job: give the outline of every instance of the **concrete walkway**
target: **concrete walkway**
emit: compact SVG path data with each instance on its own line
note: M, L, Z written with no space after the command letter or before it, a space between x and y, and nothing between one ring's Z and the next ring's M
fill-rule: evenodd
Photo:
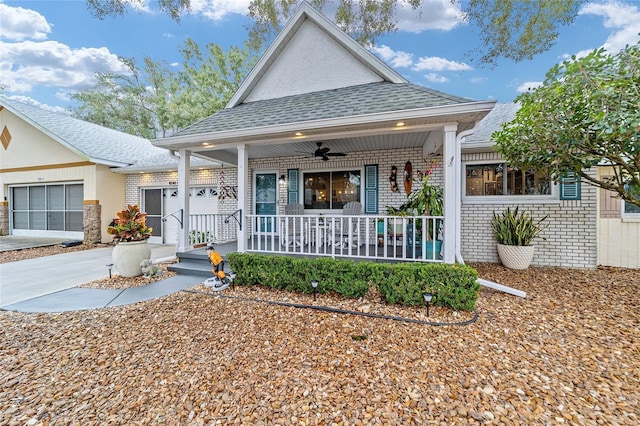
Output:
M100 307L115 306L160 297L201 282L203 278L184 275L178 276L142 287L120 290L104 290L75 288L83 284L110 276L106 265L112 263L111 256L113 247L74 252L8 263L0 265L0 309L30 312L58 312L62 311L92 309ZM175 246L151 244L151 260L163 260L175 257Z

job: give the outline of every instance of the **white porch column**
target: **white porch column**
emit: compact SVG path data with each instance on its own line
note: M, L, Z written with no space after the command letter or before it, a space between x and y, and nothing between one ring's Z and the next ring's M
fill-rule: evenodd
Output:
M177 181L178 185L178 200L179 206L183 209L182 222L182 226L178 228L178 236L176 252L185 252L191 248L189 241L189 226L190 228L189 218L190 210L189 212L190 169L190 150L180 149L179 152L178 177Z
M459 158L457 158L456 139L457 124L449 124L444 126L443 162L444 182L444 229L443 258L444 262L451 264L455 262L455 256L457 236L456 215L456 196L458 192L456 189L456 177L459 173Z
M246 250L248 224L246 217L248 213L248 151L246 145L242 144L237 147L238 151L237 171L238 179L238 191L237 208L241 210L239 217L242 225L238 230L237 251L243 254Z

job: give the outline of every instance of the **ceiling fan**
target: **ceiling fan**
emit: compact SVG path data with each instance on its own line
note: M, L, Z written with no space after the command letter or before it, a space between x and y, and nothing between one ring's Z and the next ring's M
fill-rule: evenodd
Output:
M314 158L321 159L324 161L328 161L330 157L342 157L347 155L346 153L338 152L329 152L330 148L322 146L323 142L316 142L317 148L313 154Z

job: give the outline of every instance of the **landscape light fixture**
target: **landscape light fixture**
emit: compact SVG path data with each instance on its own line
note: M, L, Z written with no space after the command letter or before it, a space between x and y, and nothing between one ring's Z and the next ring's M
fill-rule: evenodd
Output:
M314 280L311 281L311 284L313 288L313 291L314 301L316 301L316 292L318 285L318 281L314 279Z
M423 295L425 302L427 310L427 316L429 316L429 311L430 303L432 300L433 296L431 293L425 292Z
M112 277L112 271L113 263L111 263L106 265L108 269L109 273L109 279L113 278Z

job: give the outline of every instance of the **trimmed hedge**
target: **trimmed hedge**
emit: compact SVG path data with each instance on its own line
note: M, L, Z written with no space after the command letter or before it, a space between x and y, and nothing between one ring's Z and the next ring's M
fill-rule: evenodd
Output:
M473 310L478 297L480 286L477 282L478 274L474 269L466 265L434 263L376 263L363 261L358 262L328 258L299 258L283 256L240 253L232 253L227 256L230 265L236 274L235 285L261 285L272 288L305 293L312 293L311 279L318 280L318 294L333 291L347 298L360 298L367 294L371 286L375 286L388 303L395 303L414 306L423 304L423 292L431 292L434 296L432 304L449 307L455 310Z

